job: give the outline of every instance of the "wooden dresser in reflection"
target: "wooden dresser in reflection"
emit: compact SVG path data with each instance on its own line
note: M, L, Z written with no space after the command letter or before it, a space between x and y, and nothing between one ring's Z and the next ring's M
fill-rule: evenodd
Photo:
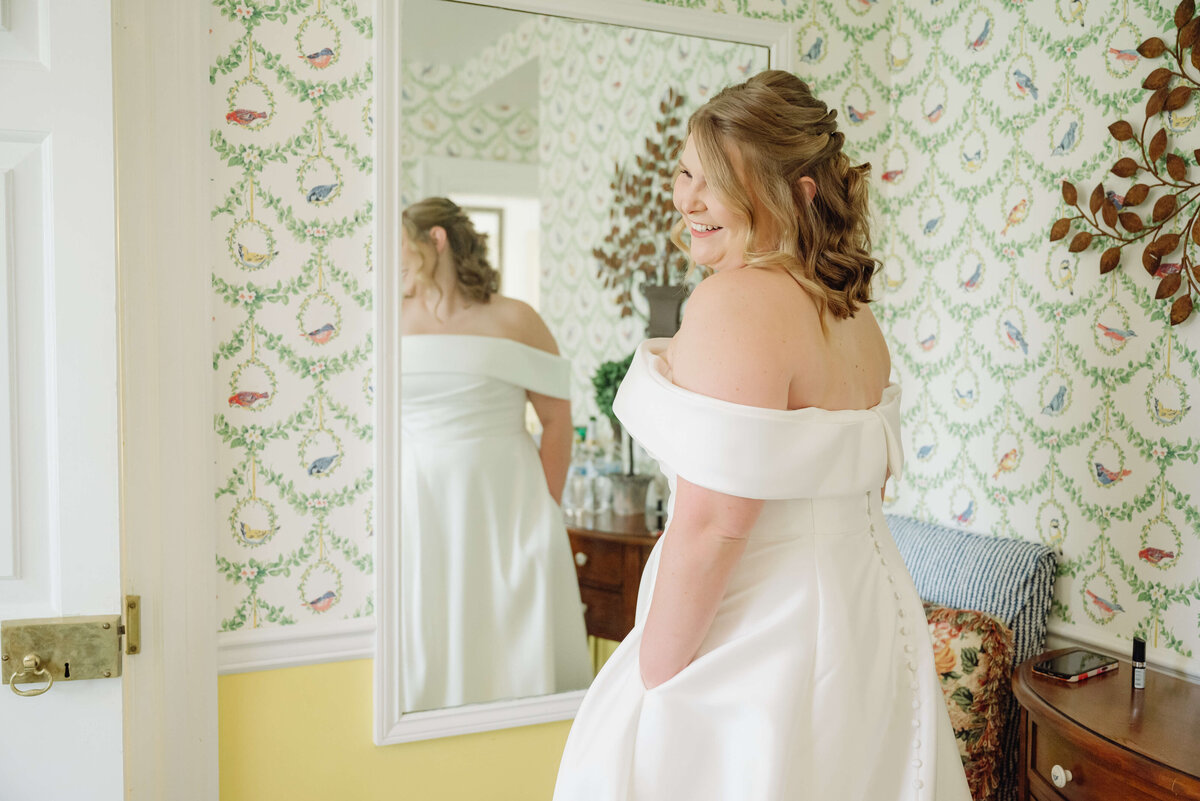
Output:
M1065 651L1053 651L1021 664L1014 675L1013 689L1021 708L1019 799L1039 801L1200 801L1200 685L1149 668L1144 690L1131 689L1132 666L1123 660L1118 670L1073 684L1033 674L1032 664Z
M620 642L634 626L638 590L642 571L658 536L649 530L643 516L621 517L606 513L585 515L583 519L567 526L583 603L587 633L593 636Z

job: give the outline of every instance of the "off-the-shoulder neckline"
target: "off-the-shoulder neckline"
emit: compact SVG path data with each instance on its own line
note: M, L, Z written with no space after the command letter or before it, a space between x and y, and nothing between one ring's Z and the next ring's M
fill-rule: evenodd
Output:
M406 334L401 336L401 344L406 340L425 339L425 340L434 339L483 340L499 343L505 343L513 345L539 355L554 359L566 359L560 354L555 354L507 337L472 334Z
M891 382L884 388L879 402L870 408L833 410L812 406L795 409L775 409L738 403L712 397L683 388L669 379L652 364L646 364L645 368L651 380L670 392L693 401L709 403L735 411L769 417L792 419L807 417L832 416L876 416L882 409L898 400L901 389L899 383ZM635 363L644 358L666 361L662 354L670 338L645 339L635 351ZM661 350L657 351L652 348L656 345L662 345Z

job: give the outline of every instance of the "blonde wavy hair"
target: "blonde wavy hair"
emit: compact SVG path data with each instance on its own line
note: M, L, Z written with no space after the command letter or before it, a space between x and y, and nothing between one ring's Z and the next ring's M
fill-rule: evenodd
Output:
M837 112L816 98L804 82L786 71L768 70L722 90L691 116L687 128L696 145L707 182L729 209L749 223L744 247L747 267L784 267L817 303L822 330L827 332L824 312L827 308L837 320L853 317L859 303L870 303L870 280L880 263L870 255L868 195L869 164L851 166L843 150L844 136L836 127ZM681 217L672 228L672 241L691 257L681 235L686 225ZM751 246L762 231L774 232L777 241L754 251ZM815 198L810 201L799 179L809 176L816 186ZM728 147L741 156L741 175L735 168Z
M455 266L458 287L468 299L486 303L492 294L499 291L499 272L489 264L486 253L487 235L477 232L472 222L462 209L447 198L430 197L412 204L402 212L402 224L405 241L410 247L416 243L433 244L429 231L435 226L444 228ZM432 277L436 262L436 255L432 259L423 253L422 264L413 277L412 291L405 297L412 297L419 288L436 287Z

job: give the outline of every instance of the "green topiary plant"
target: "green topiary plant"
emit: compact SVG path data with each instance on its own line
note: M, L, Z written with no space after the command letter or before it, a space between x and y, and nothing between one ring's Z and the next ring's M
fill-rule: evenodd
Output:
M635 354L631 353L624 359L617 361L607 361L600 364L592 378L592 383L595 390L595 400L599 411L608 418L612 426L614 441L620 440L622 436L622 428L613 411L612 405L619 388L632 363ZM626 450L628 462L628 474L633 475L632 452L632 444L626 441Z

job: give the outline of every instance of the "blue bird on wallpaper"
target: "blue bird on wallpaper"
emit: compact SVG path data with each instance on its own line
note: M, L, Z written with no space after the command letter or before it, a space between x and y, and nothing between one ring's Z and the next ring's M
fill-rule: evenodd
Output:
M940 103L924 115L930 123L935 123L940 120L944 112L944 105Z
M965 393L961 392L955 386L954 391L960 406L966 406L974 402L974 389L968 389Z
M1176 421L1181 415L1185 414L1190 410L1191 406L1185 406L1180 409L1171 408L1161 403L1161 402L1156 396L1154 399L1154 415L1161 421L1168 424Z
M1109 615L1114 615L1118 612L1126 611L1117 603L1097 595L1090 590L1085 590L1085 593L1089 598L1093 604Z
M965 168L972 169L976 169L981 164L982 158L982 149L977 149L974 153L969 155L964 152L961 155Z
M316 612L325 612L332 606L337 597L334 591L330 590L325 592L320 596L310 601L302 602L302 605Z
M937 228L943 216L941 216L929 219L924 225L923 232L926 235L931 235Z
M1038 96L1037 89L1030 77L1018 69L1013 71L1013 78L1018 89L1022 94L1029 93L1035 101Z
M848 116L851 122L860 125L876 113L872 110L860 111L856 109L851 105L847 105L846 108Z
M810 47L801 58L805 61L813 62L820 58L823 45L823 37L818 36Z
M1118 211L1123 210L1125 201L1125 195L1118 195L1114 190L1106 190L1105 195L1108 200L1113 203L1113 204Z
M326 473L339 456L335 454L333 455L321 457L313 461L308 468L308 475L320 475Z
M1043 408L1042 412L1045 414L1058 414L1062 411L1065 401L1067 387L1061 384L1056 393L1050 401Z
M917 458L921 460L927 459L932 453L935 447L935 444L927 444L920 448L917 453Z
M986 45L990 35L991 29L991 19L989 16L985 23L979 35L967 47L976 52Z
M338 183L333 183L314 186L310 189L306 196L306 200L311 203L314 202L320 202L326 200L338 186Z
M1099 483L1103 486L1107 486L1116 483L1131 474L1131 470L1127 469L1123 469L1119 471L1114 471L1107 468L1100 462L1095 462L1094 465Z
M1063 155L1074 147L1076 139L1078 123L1072 120L1067 131L1058 145L1052 150L1052 155Z
M966 524L972 519L974 512L974 501L972 499L964 511L952 517L952 520L962 524Z
M1097 327L1102 333L1104 337L1120 342L1124 342L1129 338L1137 336L1131 329L1123 329L1105 326L1106 325L1097 322Z
M1009 341L1016 346L1021 348L1022 352L1026 355L1028 354L1028 346L1026 341L1023 336L1022 332L1010 320L1005 320L1004 325Z
M975 270L971 276L962 282L961 286L965 289L972 290L977 287L982 273L983 263L979 262L976 266Z
M929 336L919 342L919 343L923 350L928 351L932 349L936 344L936 334L930 334Z

